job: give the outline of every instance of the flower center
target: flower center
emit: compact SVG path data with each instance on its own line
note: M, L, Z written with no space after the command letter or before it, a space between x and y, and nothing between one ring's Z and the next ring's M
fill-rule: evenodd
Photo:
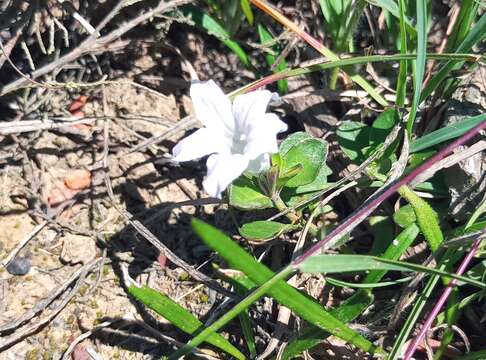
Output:
M231 153L236 154L243 154L247 144L247 135L243 133L239 134L234 134L232 141L231 152Z

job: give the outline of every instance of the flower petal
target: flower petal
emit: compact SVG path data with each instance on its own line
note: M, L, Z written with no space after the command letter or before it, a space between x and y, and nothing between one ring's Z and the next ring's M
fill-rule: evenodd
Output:
M247 168L249 160L244 156L240 154L233 154L225 153L223 154L215 154L210 156L207 161L207 175L203 182L203 186L206 192L211 196L221 198L221 193L230 185L232 181L239 177Z
M180 162L188 161L200 158L207 155L223 150L225 146L223 142L224 138L223 136L216 136L218 134L206 128L202 128L182 140L174 147L172 151L175 161Z
M206 82L192 82L190 90L190 94L193 104L196 116L207 128L223 130L224 133L231 134L234 129L234 121L231 104L230 100L216 84L212 79Z
M247 135L247 144L245 150L245 154L248 158L253 159L264 153L274 153L278 152L277 134L286 130L287 130L287 125L279 119L277 115L268 113L261 116L259 123L252 124Z
M233 107L232 109L236 124L236 131L243 132L247 132L250 125L263 119L260 118L265 114L269 102L273 99L278 98L278 95L267 90L258 90L249 93L240 95L235 98L233 102Z

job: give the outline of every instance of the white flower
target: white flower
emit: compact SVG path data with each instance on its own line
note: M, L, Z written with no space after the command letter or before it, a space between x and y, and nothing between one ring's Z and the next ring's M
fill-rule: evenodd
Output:
M180 141L173 149L174 161L181 162L197 159L210 154L207 163L207 175L203 182L204 188L209 195L216 197L221 197L221 193L238 177L245 171L257 173L269 167L269 153L274 153L278 151L276 135L286 130L287 126L274 114L266 112L267 105L274 96L269 90L257 91L237 96L232 102L213 81L204 82L194 82L191 86L190 92L196 116L205 126Z

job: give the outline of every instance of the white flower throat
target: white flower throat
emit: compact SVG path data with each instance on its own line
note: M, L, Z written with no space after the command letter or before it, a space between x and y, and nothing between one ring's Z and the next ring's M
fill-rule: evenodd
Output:
M244 154L247 144L248 144L247 139L247 135L243 133L239 134L235 133L233 136L231 149L231 153L236 154Z

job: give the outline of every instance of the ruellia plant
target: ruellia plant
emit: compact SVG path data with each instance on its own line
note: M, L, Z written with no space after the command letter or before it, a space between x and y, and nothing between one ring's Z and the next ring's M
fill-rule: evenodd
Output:
M464 159L457 151L461 146L474 144L468 156L483 151L486 114L468 117L451 125L438 124L425 132L424 120L453 92L459 82L452 76L458 70L471 71L483 65L484 57L472 51L486 37L486 15L478 16L479 2L465 0L461 4L443 52L427 53L431 1L342 1L320 0L324 26L334 47L329 48L296 25L276 8L261 0L251 0L252 4L294 33L325 58L316 63L291 69L284 63L275 72L227 95L212 81L191 83L191 95L196 115L204 126L183 140L172 150L176 162L192 161L209 155L203 187L210 196L221 198L232 210L252 212L253 221L242 222L237 219L241 241L236 241L211 225L195 218L192 222L193 231L221 258L215 275L234 293L232 307L210 324L205 324L166 295L146 287L130 286L129 293L193 338L170 355L169 359L179 359L205 343L236 359L259 358L248 309L263 297L270 297L305 322L300 331L292 336L278 354L277 359L290 359L300 356L333 335L353 347L361 356L392 359L411 359L433 323L445 329L433 358L441 359L454 337L456 324L468 307L483 298L486 287L482 240L486 234L486 199L462 222L448 223L443 199L445 193L441 173L443 169ZM354 167L348 175L339 178L328 162L330 143L305 132L286 133L287 127L276 114L267 111L268 104L279 101L277 94L260 89L269 84L317 71L328 77L330 90L339 88L339 75L365 91L377 111L371 122L344 119L333 130L339 149ZM374 343L350 324L375 304L375 292L386 286L403 287L424 278L419 294L404 314L405 318L389 344ZM213 19L199 7L184 7L181 11L220 39L235 52L246 66L255 68L241 45L231 39L244 20L254 27L256 14L246 1L209 1L207 10L218 20ZM342 55L354 50L353 36L365 9L383 12L389 31L385 37L395 54ZM304 291L293 286L292 279L302 273L325 274L326 287L353 289L352 295L335 307L327 308ZM284 237L296 240L289 262L276 272L252 255L248 244L279 241ZM340 222L330 223L321 221L333 208L336 200L352 187L369 197ZM390 76L390 63L399 65L391 82L395 87L394 99L388 100L362 72L362 65L377 64ZM353 230L362 223L369 224L373 240L372 247L366 250L354 246ZM430 260L425 263L401 260L403 254L420 240L427 245ZM235 318L239 319L240 333L245 345L231 343L220 331ZM255 35L263 42L271 41L270 31L260 24L255 27ZM484 347L466 355L467 359L484 359ZM266 59L270 65L279 57L276 52ZM342 275L359 274L353 283ZM287 90L286 83L279 82L280 94ZM401 206L382 208L392 200ZM277 135L285 133L282 140L277 142ZM274 44L273 51L278 52L280 47ZM428 315L423 310L432 307Z

